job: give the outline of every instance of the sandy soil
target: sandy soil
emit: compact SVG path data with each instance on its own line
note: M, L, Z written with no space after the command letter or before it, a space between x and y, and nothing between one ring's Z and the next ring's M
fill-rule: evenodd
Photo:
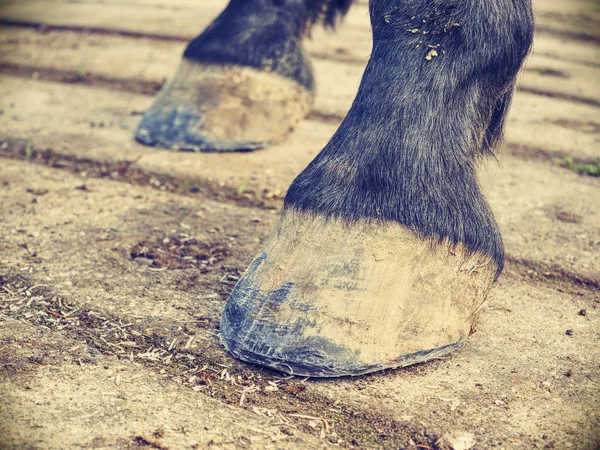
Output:
M289 377L232 360L217 343L218 317L229 292L274 225L289 182L327 142L353 98L370 47L366 2L359 2L336 35L318 30L308 47L315 64L319 91L313 112L283 144L261 152L235 155L195 155L149 149L132 142L133 129L165 78L173 72L185 41L220 11L224 1L174 0L86 1L35 0L2 2L0 16L21 24L0 30L0 111L2 122L0 137L0 449L180 448L317 448L332 447L434 449L600 448L600 180L585 172L600 159L600 55L600 10L594 2L535 0L538 28L534 53L522 75L500 160L481 167L481 181L502 229L507 244L508 264L468 345L455 354L427 364L354 379L310 380Z

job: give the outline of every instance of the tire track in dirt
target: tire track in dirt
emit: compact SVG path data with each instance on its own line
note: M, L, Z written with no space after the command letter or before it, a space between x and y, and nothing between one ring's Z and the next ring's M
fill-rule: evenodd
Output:
M600 68L600 62L593 61L589 60L584 60L580 58L576 58L564 56L561 56L561 59L566 62L577 64L592 68ZM547 58L555 58L558 56L550 52L544 51L539 51L535 54Z
M79 33L105 35L150 39L165 41L188 42L189 38L183 36L171 35L167 35L149 32L121 30L119 29L112 29L101 27L47 24L41 22L17 20L2 18L0 24L6 26L25 28L32 28L41 32L50 31L66 31Z
M528 93L545 97L556 98L567 101L591 106L595 107L600 108L600 101L590 98L555 92L552 92L534 88L531 87L519 86L517 91Z
M558 29L554 27L542 25L537 24L535 29L536 33L541 33L583 43L591 43L596 45L600 45L600 38L596 35L588 33L583 32L579 32L570 30Z

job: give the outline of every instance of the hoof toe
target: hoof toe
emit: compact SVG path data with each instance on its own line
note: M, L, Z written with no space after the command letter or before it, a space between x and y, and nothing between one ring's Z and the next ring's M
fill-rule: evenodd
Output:
M460 247L421 238L399 224L359 222L351 225L337 219L326 219L286 209L277 228L265 244L263 252L250 266L233 291L222 314L220 332L222 343L232 355L242 360L296 375L318 377L352 376L420 363L442 356L458 348L470 332L495 277L497 267L489 256L471 253Z
M142 119L136 132L136 138L141 144L176 150L210 152L251 151L265 147L283 138L308 112L312 104L312 94L294 81L273 73L263 72L250 68L234 66L214 66L183 60L174 78L166 84L157 95L154 102Z

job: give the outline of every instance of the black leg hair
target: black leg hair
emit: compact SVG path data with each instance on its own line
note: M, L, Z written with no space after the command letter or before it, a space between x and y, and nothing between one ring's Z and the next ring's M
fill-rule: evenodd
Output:
M474 164L476 157L489 152L500 139L516 76L531 46L533 35L533 20L530 0L370 0L370 10L374 40L373 51L351 110L329 143L301 175L293 182L285 199L285 207L342 218L351 223L362 218L399 222L421 235L464 245L473 252L484 252L497 262L499 275L504 261L502 240L488 205L480 192Z
M301 39L317 23L321 22L326 26L333 27L336 23L349 9L353 0L231 0L227 7L207 29L190 43L184 53L184 58L198 62L216 64L231 64L271 71L295 80L311 91L314 87L311 67L302 50Z

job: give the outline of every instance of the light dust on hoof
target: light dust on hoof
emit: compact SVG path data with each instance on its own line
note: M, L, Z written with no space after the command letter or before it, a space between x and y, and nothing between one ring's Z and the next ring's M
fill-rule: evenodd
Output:
M496 275L497 266L488 255L468 252L463 246L422 238L398 223L361 220L351 223L335 218L326 218L288 208L257 259L253 261L234 289L222 314L220 332L222 343L236 358L296 375L322 377L356 375L419 363L444 355L457 348L470 333Z
M280 141L309 113L314 95L298 83L275 73L262 71L253 68L230 65L224 66L197 63L184 59L173 79L164 85L140 123L136 133L136 139L146 145L178 150L211 152L246 151L258 149Z

